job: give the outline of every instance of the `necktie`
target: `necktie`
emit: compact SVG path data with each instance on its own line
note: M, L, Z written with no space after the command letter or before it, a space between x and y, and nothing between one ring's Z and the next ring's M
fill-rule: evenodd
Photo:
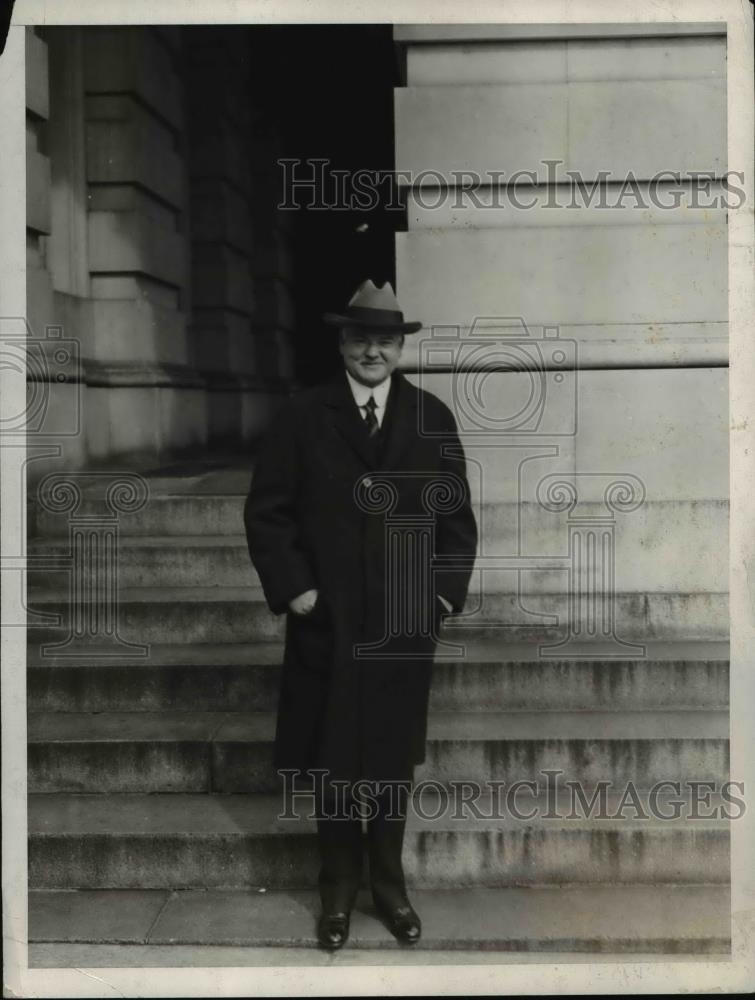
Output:
M377 407L374 397L371 395L364 406L366 413L365 420L370 438L375 437L379 430L379 426L375 411Z

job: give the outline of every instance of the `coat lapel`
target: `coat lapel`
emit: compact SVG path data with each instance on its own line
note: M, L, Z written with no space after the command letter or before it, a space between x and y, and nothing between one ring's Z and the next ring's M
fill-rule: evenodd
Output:
M398 468L399 460L411 441L415 439L418 433L417 418L417 394L414 388L399 371L393 373L393 382L388 404L386 436L383 447L381 467L387 470Z
M380 465L384 469L395 467L409 443L418 434L417 419L417 392L399 371L392 374L393 382L389 397L384 440ZM356 405L344 371L342 370L330 382L325 398L326 404L332 412L334 425L356 454L368 468L375 469L378 464L375 448L367 433L367 429Z
M376 459L374 445L368 435L366 426L357 407L343 369L330 383L325 399L326 404L332 411L334 425L365 465L371 469L375 467Z

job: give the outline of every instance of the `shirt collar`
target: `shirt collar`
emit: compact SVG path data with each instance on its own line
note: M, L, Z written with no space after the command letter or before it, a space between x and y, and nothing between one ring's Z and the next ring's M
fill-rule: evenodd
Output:
M353 396L358 407L364 407L370 395L374 396L377 408L384 408L386 403L391 384L391 376L387 377L383 382L376 386L372 387L363 385L355 380L347 370L345 371Z

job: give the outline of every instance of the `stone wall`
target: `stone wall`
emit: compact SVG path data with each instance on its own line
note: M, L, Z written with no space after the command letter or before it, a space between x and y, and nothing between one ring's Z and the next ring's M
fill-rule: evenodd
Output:
M275 133L265 115L264 96L252 101L248 35L236 28L215 27L184 30L192 225L192 334L198 366L208 381L209 426L211 444L233 443L240 428L246 441L264 429L278 382L292 377L292 360L289 340L293 317L290 287L291 265L285 233L277 224L274 195L266 181L275 157Z
M88 276L81 247L86 238L84 192L80 177L81 130L72 129L52 114L51 91L55 88L59 103L70 99L76 81L61 60L49 60L47 44L38 30L26 29L26 120L27 354L27 431L28 475L33 479L52 465L80 466L86 459L86 446L82 429L81 400L84 386L81 362L81 330L76 317L61 312L59 294L65 303L73 294L86 295ZM64 29L73 49L77 40L77 33ZM68 171L71 183L61 184L61 169Z
M290 279L290 259L269 249L283 244L269 212L253 224L252 211L269 193L256 178L271 142L254 143L254 94L250 94L244 30L151 27L59 28L28 32L29 323L41 338L47 326L59 326L79 347L80 363L66 385L80 412L80 434L70 437L60 458L36 462L35 475L51 464L67 467L117 462L148 463L211 449L245 449L262 428L272 400L287 388L291 366L285 330L292 324L290 298L271 304L266 283ZM52 375L51 397L62 394Z
M408 231L397 235L397 287L404 312L425 322L425 328L406 351L405 365L415 378L453 404L463 428L473 490L497 529L486 538L487 554L567 555L569 511L546 513L537 494L554 472L575 485L578 502L573 515L606 516L616 529L616 589L632 595L678 595L678 610L694 606L689 623L710 635L727 634L728 522L727 252L725 207L695 208L689 182L677 207L655 208L647 197L650 179L660 171L710 171L714 195L726 170L726 39L691 26L638 36L641 27L571 28L464 26L397 26L394 34L405 56L406 80L395 92L397 169L426 174L421 192L408 197ZM578 171L589 186L606 170L617 180L632 173L649 207L640 207L630 192L618 207L569 207L565 170ZM488 574L483 588L535 595L527 611L538 621L545 597L565 588L564 570L509 570ZM536 172L511 192L495 176L485 189L465 192L462 171ZM624 479L643 502L635 512L612 511L603 500L609 482ZM606 188L608 205L615 205L621 184ZM661 201L674 204L668 184L659 188ZM459 356L467 373L450 374Z

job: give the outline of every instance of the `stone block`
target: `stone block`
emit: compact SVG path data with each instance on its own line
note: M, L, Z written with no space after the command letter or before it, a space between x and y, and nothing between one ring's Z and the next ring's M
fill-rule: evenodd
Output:
M514 228L508 230L420 231L396 234L398 294L405 315L422 320L425 326L456 324L468 328L477 316L492 325L494 317L521 317L527 325L638 324L723 321L727 318L728 275L725 226L623 226L590 227Z
M729 481L728 370L724 368L692 368L601 371L583 371L579 379L579 431L576 437L576 468L579 473L600 470L631 473L642 479L648 500L690 500L729 499ZM696 532L690 528L687 545L694 540Z
M254 291L255 308L252 314L252 323L254 328L258 330L267 330L271 328L291 330L294 324L294 308L292 296L287 282L279 278L269 278L259 277L255 275L252 280Z
M181 212L165 203L140 187L130 183L114 183L112 184L94 184L89 186L87 198L88 206L88 213L97 212L108 212L131 213L140 216L148 222L169 230L181 230Z
M50 161L48 157L33 150L27 150L26 163L26 221L27 229L37 233L49 234L51 230L50 199L51 182Z
M646 79L653 80L724 77L726 61L724 36L700 36L604 38L580 39L576 38L481 41L411 45L407 46L407 82L408 86L543 83L563 83L567 81L628 80Z
M60 383L51 381L43 383L27 383L27 449L31 460L30 478L41 475L43 470L54 468L63 469L80 467L85 463L87 456L83 423L85 417L86 387L82 382ZM60 449L60 456L50 456L49 464L45 458L33 458L37 446L44 452L51 447Z
M573 385L562 387L526 373L513 371L490 373L471 372L468 376L434 372L407 376L411 382L434 394L448 405L455 417L466 456L471 499L475 505L519 501L530 498L537 481L544 475L555 472L572 473L575 467L576 400ZM417 420L423 420L421 409Z
M687 22L675 21L672 32L666 22L578 23L454 23L446 24L439 22L416 24L395 24L393 31L394 41L406 44L422 44L486 42L578 39L593 38L602 40L606 38L665 37L672 33L674 38L693 36L726 35L722 22Z
M407 376L445 401L455 415L466 455L471 494L475 503L536 502L538 485L557 472L568 479L576 472L579 500L601 502L608 478L627 474L640 479L648 506L661 501L725 501L728 497L728 381L725 368L582 371L569 391L544 393L540 407L532 405L532 382L526 373L491 373L473 378L437 373ZM723 584L726 571L717 560L709 561L725 544L726 510L715 516L690 508L684 515L668 507L657 522L636 536L630 526L647 516L636 512L621 515L630 534L625 545L651 545L646 561L658 557L657 545L681 551L702 531L705 541L692 563L702 574ZM526 420L528 408L540 418L540 432L517 430L535 424ZM543 537L544 526L539 523L534 535ZM480 413L478 428L472 419Z
M453 184L453 171L472 170L484 175L489 170L504 171L507 177L519 170L533 170L541 183L548 178L544 160L560 159L564 170L579 170L585 180L592 180L602 169L621 179L631 170L637 179L647 179L664 170L714 170L718 176L726 170L725 89L719 77L697 79L599 81L473 86L428 85L395 90L396 169L411 171L414 176L428 170L421 182L435 187L444 179Z
M185 197L185 167L175 147L174 135L164 122L128 96L99 95L86 97L86 160L87 180L91 183L111 184L120 183L138 184L176 207L183 208Z
M704 366L727 366L729 355L728 322L710 322L640 323L565 324L558 327L559 338L569 343L581 369ZM436 327L434 332L428 331L406 338L399 366L407 372L449 371L449 353L433 349L434 337L446 334L442 327ZM547 327L527 324L530 336L536 340L543 340ZM471 351L460 355L465 369L469 371L476 359ZM460 341L474 338L478 332L460 327ZM507 326L498 326L501 338L506 336Z
M198 122L195 129L190 122L189 143L189 163L192 178L209 178L225 180L232 184L244 195L249 195L251 187L251 176L249 158L245 144L236 131L224 120L215 119L211 124L200 126Z
M621 179L630 171L638 178L649 178L662 171L672 170L684 173L699 170L712 171L720 177L727 169L726 118L726 91L724 78L712 76L704 79L665 79L649 81L611 81L571 82L568 87L569 132L566 158L569 169L579 171L584 178L595 178L602 169Z
M198 309L194 313L190 334L196 366L202 371L219 373L252 374L256 372L256 339L252 334L248 317L229 310Z
M191 187L191 225L192 239L196 242L225 243L248 255L251 250L253 239L248 201L233 187L224 181L208 181L195 177Z
M482 173L488 170L505 171L508 176L516 170L533 170L545 177L544 159L566 159L568 146L567 125L568 96L566 88L544 84L509 86L423 86L395 90L396 170L411 171L415 181L421 172L428 171L421 183L436 187L454 171L476 170Z
M92 274L91 279L91 295L93 299L101 300L124 299L142 299L159 307L176 311L180 310L179 290L165 285L146 275L140 274L125 275L105 274Z
M184 234L156 224L142 212L132 211L95 211L88 214L88 238L90 270L93 274L104 272L134 272L156 278L179 287L182 283L187 248Z
M131 93L135 95L177 131L181 131L183 126L181 81L174 68L173 59L149 26L90 27L83 30L85 90L89 94Z
M168 386L157 389L157 408L160 454L167 454L175 450L206 449L208 441L208 408L206 391L202 388L174 388Z
M26 272L27 304L27 321L34 336L44 337L47 326L54 325L58 323L54 302L51 276L46 269L39 267L29 267Z
M166 308L143 298L128 299L93 299L88 302L92 327L95 332L89 356L97 360L115 362L143 361L160 363L187 364L191 361L187 340L185 314Z
M573 510L551 511L538 502L538 487L549 473L545 472L542 479L526 483L527 497L521 504L488 504L479 509L480 553L494 560L497 555L560 559L561 568L522 570L517 580L517 571L488 570L472 578L473 590L533 593L565 593L569 585L571 527L581 532L606 530L613 541L610 551L611 576L616 593L722 593L728 591L728 502L724 500L645 500L637 509L626 512L614 511L601 499L580 500ZM593 495L599 490L578 477L576 481L577 492ZM574 577L585 585L589 567L576 564ZM576 482L571 476L563 477L568 482ZM605 485L613 477L601 478Z
M135 385L119 387L106 386L88 387L86 401L86 414L87 448L92 458L105 459L110 457L139 455L158 456L174 449L194 447L201 448L206 444L206 419L204 390L198 389Z
M91 457L97 460L106 459L113 455L144 452L150 454L156 454L159 439L156 389L149 387L118 388L89 386L87 390L86 405L86 418L87 450Z
M245 314L251 314L256 305L256 290L253 290L249 272L249 266L247 257L223 244L202 244L194 244L192 251L192 274L193 278L192 293L194 307L202 309L232 309Z
M691 36L576 39L566 41L568 80L573 81L679 80L724 78L726 74L726 40L724 35Z
M566 40L530 41L452 44L408 45L406 52L406 82L409 87L446 85L465 86L485 84L562 83L567 79Z
M30 26L25 29L25 69L26 91L26 109L37 117L43 119L49 119L49 88L48 49L47 44Z
M637 185L592 187L588 182L583 188L576 183L560 187L517 185L515 189L490 188L405 189L408 229L461 230L483 228L615 226L726 225L726 202L733 203L734 197L715 179L706 187L694 185L688 177L679 182L664 181L652 186L648 181L638 181Z
M75 891L61 891L42 895L33 893L29 896L29 920L34 929L35 940L59 940L64 927L67 940L134 941L145 941L151 927L167 900L167 892L153 890L122 892L105 890L84 895Z

